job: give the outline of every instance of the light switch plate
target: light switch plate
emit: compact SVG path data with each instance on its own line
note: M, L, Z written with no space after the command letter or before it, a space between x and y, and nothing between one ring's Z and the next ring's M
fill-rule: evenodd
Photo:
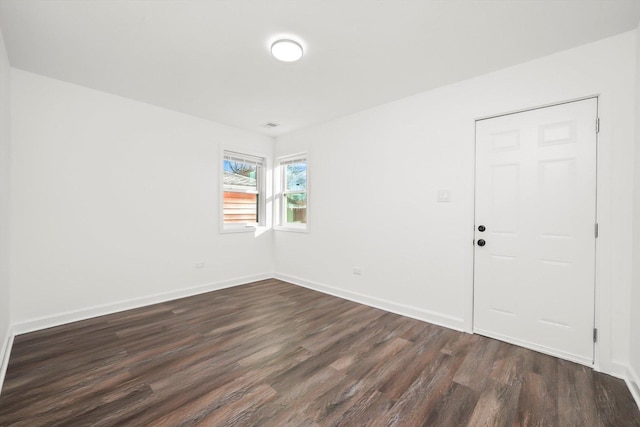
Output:
M438 197L437 201L440 202L449 202L451 201L450 196L451 198L450 190L438 190Z

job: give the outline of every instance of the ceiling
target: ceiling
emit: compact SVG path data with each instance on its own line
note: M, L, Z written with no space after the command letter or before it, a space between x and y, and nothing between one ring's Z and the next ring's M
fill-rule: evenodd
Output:
M260 133L274 136L424 91L634 29L640 20L640 0L208 0L0 0L0 25L13 67ZM295 35L305 45L305 56L297 63L281 63L269 55L269 44L281 35ZM273 129L264 128L267 121L281 124Z

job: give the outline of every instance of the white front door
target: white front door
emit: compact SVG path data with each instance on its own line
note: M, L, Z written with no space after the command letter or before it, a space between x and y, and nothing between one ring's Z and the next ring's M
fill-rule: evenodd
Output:
M476 184L474 286L474 332L585 364L592 364L594 351L593 336L594 316L596 194L596 136L597 98L584 100L476 121Z

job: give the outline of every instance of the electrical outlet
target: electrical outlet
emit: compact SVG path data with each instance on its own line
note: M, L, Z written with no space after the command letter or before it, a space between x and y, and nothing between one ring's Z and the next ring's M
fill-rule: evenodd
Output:
M361 275L362 273L362 269L359 267L353 267L352 271L354 275Z
M200 263L196 263L195 266L196 269L203 269L205 267L205 263L203 262L198 262Z

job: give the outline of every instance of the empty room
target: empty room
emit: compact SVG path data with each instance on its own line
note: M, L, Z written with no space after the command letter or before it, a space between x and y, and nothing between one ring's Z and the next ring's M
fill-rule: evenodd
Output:
M0 426L640 426L640 0L0 0Z

